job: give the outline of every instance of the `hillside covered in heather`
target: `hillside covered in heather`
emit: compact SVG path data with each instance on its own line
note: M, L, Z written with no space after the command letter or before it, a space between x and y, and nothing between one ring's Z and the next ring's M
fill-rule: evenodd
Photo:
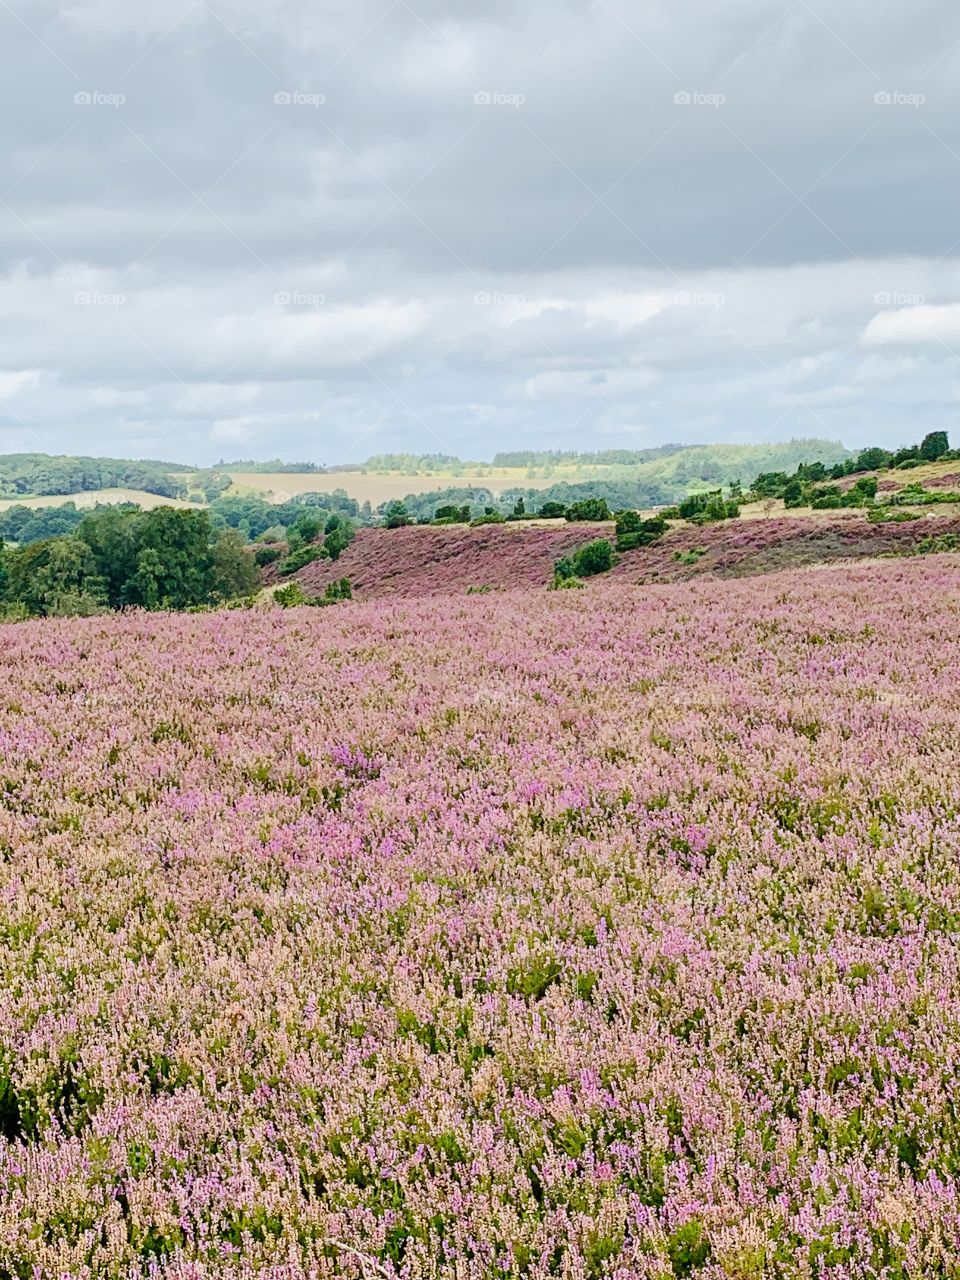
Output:
M555 561L595 537L616 541L613 524L573 524L549 522L544 525L525 523L470 526L361 529L336 561L318 559L292 574L283 577L276 562L263 575L268 585L294 580L309 594L320 595L328 585L347 576L357 599L433 594L462 594L471 589L505 590L518 587L543 588L550 582ZM736 520L700 527L678 524L656 543L621 555L610 572L611 578L638 583L679 580L706 575L736 577L840 560L915 554L922 545L944 537L960 539L960 514L931 514L912 522L873 524L859 511L788 513L769 519Z

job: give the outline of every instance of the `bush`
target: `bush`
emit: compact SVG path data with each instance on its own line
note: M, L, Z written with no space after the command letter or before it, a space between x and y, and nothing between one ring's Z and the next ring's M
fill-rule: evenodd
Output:
M329 553L324 546L303 546L296 550L286 558L280 568L281 574L287 575L291 574L321 558L329 558Z
M917 545L915 554L934 554L960 551L960 535L949 532L940 535L925 537Z
M878 483L876 477L862 477L855 482L850 491L850 498L854 501L859 503L865 500L873 500L876 496L878 488Z
M254 554L254 558L256 563L259 567L263 567L280 559L283 554L282 548L275 546L262 546L257 548Z
M570 522L600 522L609 521L612 517L609 507L605 499L589 498L571 504L566 510L566 519Z
M680 517L696 524L703 524L739 517L739 506L735 500L724 500L721 490L708 492L690 495L679 504L678 509Z
M576 550L572 558L572 562L575 576L582 578L594 576L610 570L613 566L613 548L610 542L605 539L598 539L588 543Z
M554 571L554 582L570 580L576 577L576 571L571 557L562 557L555 562Z
M542 504L537 513L540 518L549 519L565 518L567 513L567 509L565 504L558 501L547 501Z
M949 442L947 433L943 431L930 432L925 436L919 448L920 457L925 461L936 461L949 451Z
M471 509L469 504L458 505L452 504L447 504L437 507L433 521L434 524L466 524L470 522L470 513Z
M292 582L276 590L273 594L273 601L284 608L306 605L309 599L298 582Z
M888 468L893 460L893 455L886 450L879 447L870 447L861 451L857 458L853 468L854 472L884 469Z
M706 548L696 547L674 553L674 560L686 566L691 566L697 563L707 552Z
M328 584L325 589L324 597L326 601L333 602L352 599L352 588L349 579L343 577L339 582L335 581Z
M636 511L624 511L616 513L616 530L617 534L616 551L621 552L629 551L641 546L647 546L658 540L668 529L667 521L662 515L643 520Z
M393 529L410 525L413 521L404 502L395 500L388 503L384 510L384 522L386 528Z
M312 543L318 539L323 528L323 522L316 508L305 508L297 517L293 528L302 539L304 543ZM334 516L330 519L338 519L339 517Z

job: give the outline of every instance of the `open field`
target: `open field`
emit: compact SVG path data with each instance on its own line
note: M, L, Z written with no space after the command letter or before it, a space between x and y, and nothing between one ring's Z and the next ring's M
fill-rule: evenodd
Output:
M18 1277L435 1277L439 1280L811 1276L950 1276L960 1250L958 1064L960 993L960 556L843 565L740 582L713 581L362 604L333 609L54 620L0 628L2 1087L0 1094L0 1273Z
M525 469L488 468L481 473L459 475L444 473L411 475L392 473L328 472L320 474L265 473L259 474L226 471L233 483L229 493L244 496L257 495L278 503L302 493L313 492L331 492L339 487L359 502L369 501L374 507L391 500L451 487L485 487L496 493L515 487L542 489L565 480L579 478L573 468L563 475L561 467L550 478L528 479Z
M147 511L161 505L167 505L182 508L195 507L196 504L139 490L117 488L97 489L63 496L53 495L33 497L29 496L0 499L0 511L19 505L32 508L55 507L71 502L79 509L91 508L99 504L135 503Z

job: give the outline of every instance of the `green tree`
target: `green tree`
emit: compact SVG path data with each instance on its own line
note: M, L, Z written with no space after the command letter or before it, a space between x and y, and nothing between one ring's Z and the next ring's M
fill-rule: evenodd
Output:
M323 528L323 521L319 512L316 508L306 508L298 516L293 527L302 539L304 543L308 544L315 541L320 535Z
M387 504L384 510L384 520L386 528L393 529L411 524L411 518L404 502L399 500L393 500Z
M135 577L138 581L131 602L153 607L180 609L210 602L213 560L210 521L207 512L160 507L140 517L138 530L140 549ZM154 603L148 605L143 596L144 589L157 593ZM156 554L144 560L144 553L150 550Z
M18 550L10 556L7 566L7 595L9 600L20 603L30 614L44 616L96 612L105 602L105 588L103 580L98 574L96 560L88 545L75 538L67 537L32 543Z
M890 452L879 447L870 447L861 451L856 460L855 470L860 471L884 469L890 466L893 456Z
M238 531L224 528L213 543L211 590L218 600L227 600L250 594L259 586L259 574L255 560Z
M919 451L920 457L927 461L935 461L949 451L949 441L947 431L936 431L927 434L920 445Z
M91 550L96 560L98 573L103 578L107 601L112 608L120 608L129 602L127 585L137 570L138 548L139 510L108 507L86 517L78 527L78 536Z
M566 520L573 522L596 522L607 521L612 518L607 502L602 498L588 498L572 503L566 510Z
M158 551L148 547L139 551L136 570L125 585L125 593L129 601L149 610L159 609L163 602L162 590L164 578L164 567L162 559Z

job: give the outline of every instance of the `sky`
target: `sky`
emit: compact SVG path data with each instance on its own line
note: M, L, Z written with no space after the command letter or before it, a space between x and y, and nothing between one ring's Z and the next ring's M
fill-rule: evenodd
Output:
M946 0L723 0L215 0L0 0L0 451L70 452L208 463L235 458L359 462L378 452L444 453L483 459L502 449L646 448L663 443L760 442L811 436L892 447L945 428L957 444L960 355L960 8Z

